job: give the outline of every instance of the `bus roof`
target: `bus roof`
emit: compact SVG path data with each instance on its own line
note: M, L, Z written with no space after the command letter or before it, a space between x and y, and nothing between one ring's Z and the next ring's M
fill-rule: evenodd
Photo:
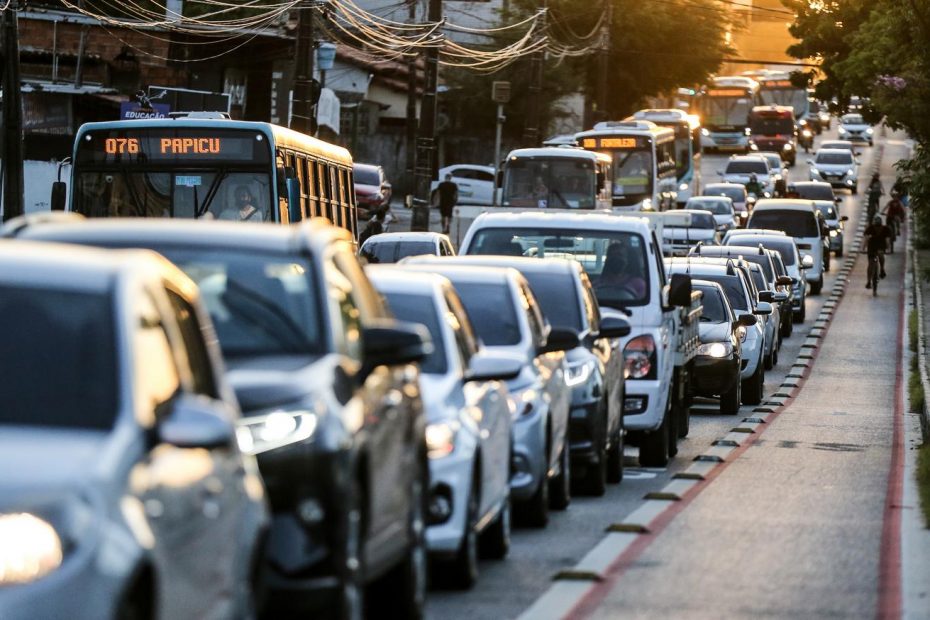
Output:
M757 88L760 84L755 80L746 76L720 76L712 78L712 82L714 86L734 86L752 88Z
M519 158L555 158L578 159L584 159L592 161L600 161L609 163L611 159L609 155L586 150L575 147L545 147L517 149L510 152L507 157L508 160Z
M756 106L752 108L751 113L753 116L778 117L794 117L794 110L792 106L770 105L765 105L763 106Z
M593 137L607 135L638 136L651 137L656 140L674 139L674 131L667 127L662 127L650 121L642 120L635 120L631 121L610 121L596 124L594 129L581 132L575 135L576 140L580 140L586 137Z
M287 128L263 122L242 121L223 119L202 119L179 118L175 119L147 119L85 123L79 128L77 138L90 131L130 129L167 128L216 128L249 130L261 132L274 141L275 146L301 150L334 162L350 166L352 165L352 157L347 149Z
M644 109L636 112L625 120L629 121L638 120L646 120L660 125L673 123L682 125L686 124L692 129L700 126L700 120L698 116L676 108L670 108L666 109Z

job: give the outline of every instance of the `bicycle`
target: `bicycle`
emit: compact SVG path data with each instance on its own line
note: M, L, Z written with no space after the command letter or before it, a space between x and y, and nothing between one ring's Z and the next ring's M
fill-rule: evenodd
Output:
M877 295L877 286L880 278L879 275L881 269L879 259L879 253L876 252L869 255L869 260L867 274L868 287L872 289L873 297Z

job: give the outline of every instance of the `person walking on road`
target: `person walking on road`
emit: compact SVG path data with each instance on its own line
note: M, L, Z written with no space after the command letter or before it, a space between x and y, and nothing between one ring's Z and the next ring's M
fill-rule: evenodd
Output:
M866 240L866 246L868 257L867 265L871 265L872 259L877 255L880 266L880 278L886 278L884 253L886 250L887 244L890 234L888 227L883 224L881 216L876 214L873 219L871 224L865 229L864 233ZM871 281L867 280L866 288L871 288Z
M439 199L439 206L441 217L442 232L449 235L453 211L458 201L458 190L457 186L452 180L452 175L447 173L443 181L439 183L437 190Z

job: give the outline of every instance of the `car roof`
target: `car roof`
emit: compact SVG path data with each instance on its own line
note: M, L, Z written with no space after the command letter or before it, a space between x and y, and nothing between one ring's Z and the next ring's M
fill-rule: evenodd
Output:
M407 231L405 232L389 232L373 235L366 240L363 245L408 241L429 241L438 242L443 239L448 240L448 236L441 233L429 231Z
M574 260L561 258L540 258L494 255L463 255L451 257L438 257L426 255L406 258L401 265L447 265L486 267L506 267L513 268L521 272L532 272L579 273L582 269L581 264Z
M747 154L745 155L731 155L728 161L758 161L762 160L761 156L757 154Z
M508 155L508 159L519 157L533 158L540 157L545 157L573 159L580 159L592 161L605 161L610 159L608 155L575 147L563 146L557 146L555 147L543 147L518 149L511 151Z
M523 276L516 269L503 267L450 265L441 265L434 263L420 265L415 263L406 263L395 266L396 269L404 269L421 273L437 273L452 281L460 281L503 285L509 283L523 281Z
M494 167L492 166L477 164L467 164L463 163L461 164L451 164L440 169L439 172L441 173L449 170L456 169L464 169L477 170L489 172L494 172Z
M847 149L843 148L822 148L817 151L815 155L819 156L821 153L830 154L844 154L852 156L851 152Z
M848 140L841 140L837 139L835 140L825 140L821 142L822 147L827 144L837 144L844 145L843 149L847 146L851 148L854 144ZM829 147L832 148L841 148L839 147Z
M516 227L565 228L573 230L612 230L640 232L648 236L650 228L647 219L633 215L616 215L608 212L568 213L554 213L536 212L541 210L497 213L485 212L473 221L472 228L487 227Z
M764 199L757 202L753 210L753 214L760 211L775 210L788 210L806 212L816 212L813 200L798 199Z
M773 236L788 237L784 231L772 229L752 228L747 228L745 229L732 229L726 233L727 238L731 238L734 236L750 235L767 236Z
M697 196L690 196L687 202L695 201L698 202L723 201L728 201L732 202L731 198L727 196L715 195L701 195Z
M382 166L375 164L364 163L358 162L353 162L353 168L356 169L366 170L374 172L382 168Z
M669 267L683 267L696 266L705 267L715 273L719 271L724 275L732 275L727 273L730 267L735 264L731 258L723 257L711 257L690 256L686 257L676 257L666 258L664 262Z
M704 186L705 193L709 188L728 187L734 187L739 188L745 190L745 186L741 184L733 182L725 181L720 182L708 183Z
M760 253L758 246L735 245L722 245L720 246L701 246L698 256L733 256L764 255L764 251Z
M215 248L292 253L306 251L322 253L330 243L337 240L352 242L351 234L346 230L333 226L322 218L312 218L294 226L284 226L265 223L189 220L161 218L90 218L85 220L43 223L33 226L26 225L17 231L16 236L21 238L91 244L100 243L108 245L130 245L137 243L144 246L154 244L181 245L192 248Z
M399 293L408 293L426 296L435 296L440 295L444 286L451 286L449 279L437 273L419 273L416 278L411 278L409 270L395 264L381 265L366 265L365 270L366 274L380 291L387 291Z

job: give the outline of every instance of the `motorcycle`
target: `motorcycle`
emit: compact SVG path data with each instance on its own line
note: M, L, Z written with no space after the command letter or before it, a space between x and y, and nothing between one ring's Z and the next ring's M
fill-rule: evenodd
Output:
M813 145L814 135L811 129L806 127L801 130L798 139L798 144L804 148L805 153L809 153Z

